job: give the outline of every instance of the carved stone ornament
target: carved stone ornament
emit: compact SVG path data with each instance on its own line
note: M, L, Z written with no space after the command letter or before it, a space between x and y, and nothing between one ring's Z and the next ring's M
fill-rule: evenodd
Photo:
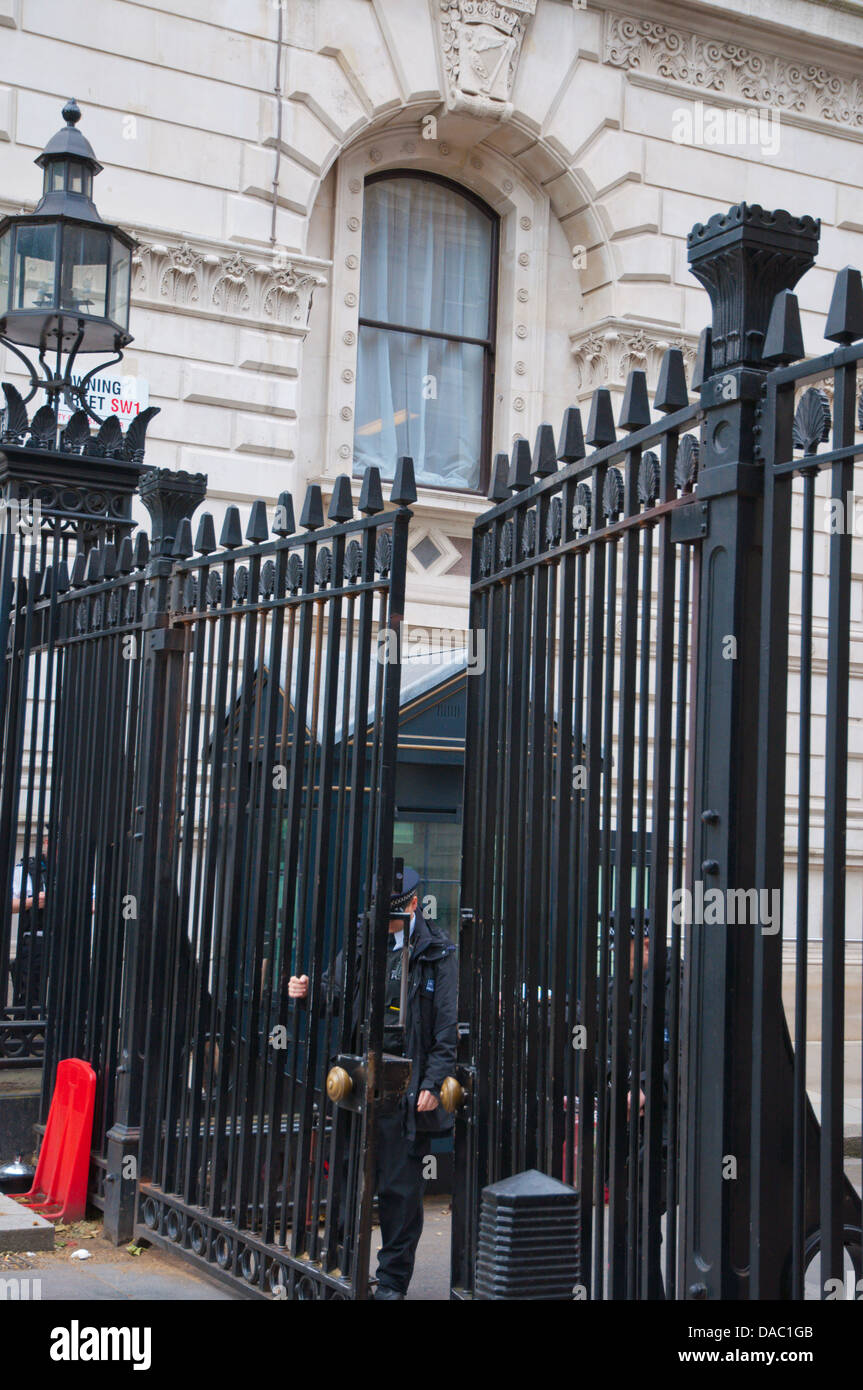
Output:
M442 50L449 92L448 104L451 109L471 111L475 114L503 118L511 113L510 97L525 30L536 9L536 0L438 0Z
M308 328L314 288L327 283L318 266L277 257L261 263L238 251L222 252L184 242L173 247L139 240L134 253L132 291L135 302L167 304L212 317L279 327L304 336Z
M662 357L669 347L680 348L683 353L687 376L691 375L697 351L697 339L693 336L672 333L667 329L636 325L624 320L606 318L588 330L570 334L570 344L576 371L576 391L579 396L588 396L597 387L623 387L630 370L643 370L647 373L648 389L652 392L656 387Z
M670 81L683 84L702 94L712 93L777 109L799 118L825 122L847 130L863 130L863 82L859 77L833 72L819 64L750 49L736 42L729 42L650 20L609 13L606 22L604 62L659 81Z

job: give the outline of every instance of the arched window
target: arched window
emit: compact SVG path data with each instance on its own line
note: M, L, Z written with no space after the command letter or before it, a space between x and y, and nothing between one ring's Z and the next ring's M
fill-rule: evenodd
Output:
M354 466L359 473L369 464L380 466L383 477L391 477L396 456L407 454L414 458L417 482L427 486L484 492L490 465L498 222L494 213L470 193L437 175L388 173L368 179L365 190L360 290Z

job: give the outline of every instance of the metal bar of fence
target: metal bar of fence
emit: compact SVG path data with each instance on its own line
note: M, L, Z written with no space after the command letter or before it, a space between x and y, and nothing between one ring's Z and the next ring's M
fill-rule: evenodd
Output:
M824 940L822 994L821 1158L821 1255L822 1297L827 1297L827 1279L844 1279L844 1249L842 1208L839 1198L843 1183L844 1057L845 1025L845 941L847 834L847 784L852 556L852 530L847 527L833 529L829 543L828 641L825 746L824 892L823 897ZM837 367L834 374L833 447L843 449L854 441L856 398L856 359ZM846 518L853 488L853 462L848 458L831 466L831 496L841 502Z
M809 897L811 786L812 651L814 568L815 473L808 469L803 476L803 489L799 703L799 734L796 955L795 969L792 1186L792 1246L791 1297L798 1301L804 1298L807 1170L809 1162L807 1151L807 1023L808 1013L807 964L809 933ZM791 415L792 401L787 401L786 414Z
M764 577L762 593L762 639L759 700L759 762L755 881L760 887L781 889L783 872L786 741L786 718L776 716L774 690L785 682L788 663L788 620L791 550L791 478L768 471L765 480L764 523ZM782 1050L778 1027L781 1014L781 937L769 938L759 931L754 932L753 990L751 1190L752 1194L751 1291L754 1297L779 1297L784 1250L780 1232L786 1220L778 1163L777 1142L783 1123ZM768 388L763 427L774 452L783 453L791 446L792 391L786 386L779 395Z

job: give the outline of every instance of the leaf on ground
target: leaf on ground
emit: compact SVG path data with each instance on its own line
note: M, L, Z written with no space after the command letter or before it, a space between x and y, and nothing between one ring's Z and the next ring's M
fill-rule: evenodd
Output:
M132 1256L140 1256L143 1252L143 1247L132 1242L126 1248L127 1252Z

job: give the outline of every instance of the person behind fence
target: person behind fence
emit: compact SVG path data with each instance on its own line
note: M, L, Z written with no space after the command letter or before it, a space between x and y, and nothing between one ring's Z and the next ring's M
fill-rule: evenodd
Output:
M384 1052L413 1059L409 1086L397 1112L377 1116L376 1190L378 1198L382 1244L378 1257L376 1286L372 1298L379 1301L404 1299L413 1273L416 1252L423 1226L424 1160L431 1135L448 1131L453 1121L440 1104L440 1087L455 1065L457 1029L457 980L455 947L443 931L424 917L418 902L419 877L415 870L405 867L400 891L391 894L390 912L411 914L406 1027L403 1036L399 1025L404 921L399 917L390 918L385 1001ZM293 999L307 998L308 976L291 976L288 993ZM334 966L336 991L343 976L341 955Z
M11 911L18 914L16 954L9 967L13 993L12 1006L29 1008L37 1004L40 996L44 945L43 917L47 877L48 833L44 830L39 853L29 856L25 865L23 858L14 868Z
M629 921L629 997L626 1005L628 1024L629 1087L627 1094L627 1123L638 1125L638 1192L642 1192L646 1152L644 1130L644 1121L649 1063L648 1046L648 993L649 973L652 968L650 912L642 912L643 928L641 977L642 995L640 1005L635 996L636 977L637 921L634 908L624 914ZM659 1216L664 1215L667 1209L666 1196L670 1095L671 983L672 973L671 960L666 958L665 1002L662 1051L661 1172ZM607 1061L609 1098L612 1082L614 970L609 977L608 999L608 1032ZM639 1050L640 1058L636 1109L633 1113L636 1092L632 1070L634 1046L634 1025L638 1027L640 1038ZM658 1298L665 1298L661 1272L661 1263L657 1263L651 1270L651 1284ZM637 1228L638 1261L640 1265L643 1234L642 1223L633 1215L629 1218ZM612 913L609 942L615 947L615 919ZM606 1130L607 1166L610 1161L610 1132ZM629 1163L628 1137L624 1161L627 1168ZM622 933L621 947L625 949L626 935ZM659 1251L654 1250L654 1258L659 1261Z

